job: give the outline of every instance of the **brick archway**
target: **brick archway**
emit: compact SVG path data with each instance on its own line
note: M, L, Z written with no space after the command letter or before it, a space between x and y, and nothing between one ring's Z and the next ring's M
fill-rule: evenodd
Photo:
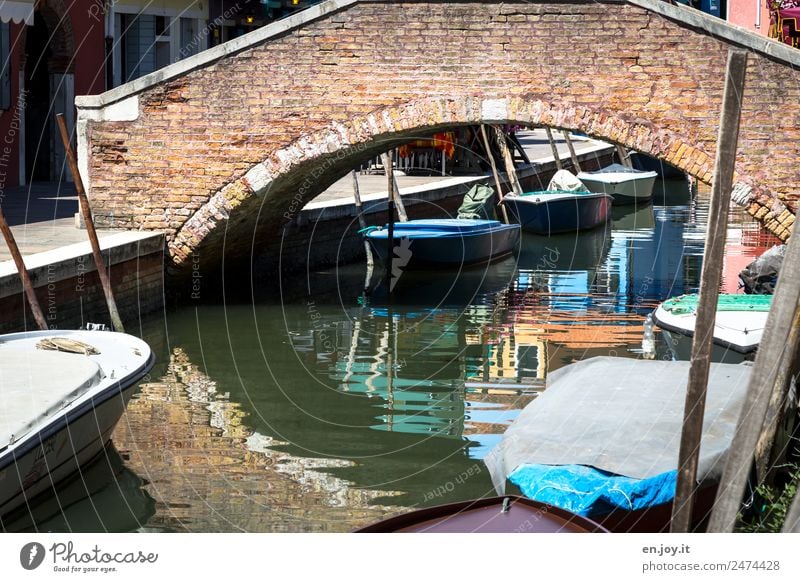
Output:
M231 226L252 240L257 228L256 219L274 226L291 219L323 189L359 163L393 147L409 134L430 133L444 128L485 123L502 123L536 126L543 125L582 132L596 138L611 141L665 160L701 181L710 182L714 160L707 152L691 146L686 137L642 121L632 121L583 108L564 108L552 103L521 97L510 99L484 99L461 97L410 102L396 107L390 107L331 126L300 138L251 167L243 176L220 189L184 223L169 243L170 254L177 265L185 263L191 254L204 246L217 244L215 239L221 236L232 237Z

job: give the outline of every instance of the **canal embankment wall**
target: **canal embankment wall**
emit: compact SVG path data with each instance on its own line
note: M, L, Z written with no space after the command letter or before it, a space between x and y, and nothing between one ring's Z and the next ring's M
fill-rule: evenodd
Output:
M104 295L89 243L85 242L63 246L55 249L26 256L25 260L37 297L50 329L74 329L90 323L110 323ZM162 233L127 231L105 237L99 242L112 285L117 305L124 323L136 323L144 316L163 308L165 283L165 238ZM0 333L5 333L36 329L36 325L24 294L21 281L13 261L0 262Z

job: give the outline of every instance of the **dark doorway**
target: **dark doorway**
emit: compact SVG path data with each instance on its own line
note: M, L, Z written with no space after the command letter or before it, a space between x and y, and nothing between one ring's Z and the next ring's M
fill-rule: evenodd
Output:
M48 66L51 56L49 42L50 34L47 26L40 14L36 13L33 26L29 27L26 32L25 51L26 55L25 66L26 110L25 117L25 146L26 176L28 181L47 181L51 179L50 165L51 159L51 141L49 117L50 109L50 84Z

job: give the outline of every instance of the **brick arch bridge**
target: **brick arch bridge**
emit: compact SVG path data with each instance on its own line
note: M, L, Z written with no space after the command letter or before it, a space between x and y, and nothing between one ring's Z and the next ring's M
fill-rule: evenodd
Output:
M173 263L186 266L193 255L248 254L262 239L275 236L281 224L357 163L391 147L412 133L481 122L536 124L576 130L662 158L704 182L711 181L727 51L731 45L750 49L736 180L750 188L736 200L781 238L787 238L794 222L800 169L800 77L793 66L800 65L800 52L729 25L691 9L654 0L454 2L441 0L394 2L376 0L329 0L291 17L98 96L77 98L79 159L96 215L123 227L166 230Z

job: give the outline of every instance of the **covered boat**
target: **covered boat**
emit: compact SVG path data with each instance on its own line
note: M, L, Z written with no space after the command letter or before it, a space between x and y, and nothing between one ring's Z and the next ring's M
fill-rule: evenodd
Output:
M398 532L421 533L575 533L608 532L605 528L590 519L579 516L555 507L516 496L508 496L483 499L454 503L421 509L389 518L358 530L361 533L383 533Z
M496 258L510 254L518 243L520 234L520 226L516 224L504 224L495 220L457 219L421 219L395 223L392 243L393 263L398 269L445 266L456 267L484 263ZM374 252L381 261L386 263L389 255L389 231L388 227L373 228L366 232L366 236Z
M646 201L652 199L653 189L657 175L655 171L644 171L626 167L620 164L613 164L598 170L578 173L578 178L593 192L602 192L613 196L615 204L627 204Z
M38 331L10 334L0 337L0 393L5 404L0 409L0 516L5 515L61 481L102 452L136 385L154 365L153 353L145 342L130 335L101 331Z
M593 519L613 531L660 531L669 528L670 510L675 489L689 362L650 361L625 358L596 357L561 368L548 376L546 390L526 407L505 433L499 445L484 459L498 492L504 493L507 480L518 487L526 497ZM711 364L698 473L699 500L696 505L695 522L702 520L721 476L724 463L744 400L751 370L748 364Z
M720 294L718 300L714 331L714 350L712 354L712 361L734 363L755 352L761 340L772 301L772 295ZM699 297L697 293L672 298L660 304L653 314L654 323L663 330L665 338L676 359L687 360L691 357L692 338L696 322L696 314Z
M527 192L521 195L509 194L504 198L503 203L509 211L510 218L519 223L525 231L547 236L560 233L581 231L595 228L608 221L611 212L612 198L607 194L591 192L576 176L565 170L559 170L552 179L547 190Z

